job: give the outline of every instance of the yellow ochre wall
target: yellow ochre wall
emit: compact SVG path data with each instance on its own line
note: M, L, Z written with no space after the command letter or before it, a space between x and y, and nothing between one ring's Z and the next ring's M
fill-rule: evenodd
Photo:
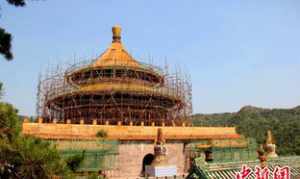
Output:
M234 127L178 127L146 126L104 125L78 124L40 123L36 123L24 122L22 126L22 133L25 135L31 135L42 138L47 139L95 139L97 131L104 130L108 134L107 139L120 140L154 140L156 137L158 128L162 128L164 138L168 140L186 140L209 139L237 139L241 137L236 131Z

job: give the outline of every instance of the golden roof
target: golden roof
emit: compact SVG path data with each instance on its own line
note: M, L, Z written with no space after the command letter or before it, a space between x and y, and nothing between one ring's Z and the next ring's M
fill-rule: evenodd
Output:
M113 35L113 39L112 43L108 49L96 59L96 61L90 66L94 67L98 67L117 66L138 67L140 66L139 62L136 61L125 49L121 42L121 27L119 26L114 26L112 29Z

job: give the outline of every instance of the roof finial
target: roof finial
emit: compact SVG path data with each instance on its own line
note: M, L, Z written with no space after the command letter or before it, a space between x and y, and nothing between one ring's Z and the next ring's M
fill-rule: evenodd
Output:
M271 131L272 130L268 130L267 133L266 145L267 144L273 144L274 143L273 138Z
M113 42L121 42L121 27L118 25L116 25L112 27L113 38Z

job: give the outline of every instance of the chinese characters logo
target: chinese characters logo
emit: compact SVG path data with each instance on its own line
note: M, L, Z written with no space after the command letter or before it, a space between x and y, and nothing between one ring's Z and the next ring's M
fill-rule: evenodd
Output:
M248 179L248 177L252 174L253 174L255 175L255 179L290 179L290 168L287 166L282 167L276 166L272 173L268 167L261 168L261 167L256 166L254 171L249 167L245 165L243 165L240 172L236 173L236 179Z

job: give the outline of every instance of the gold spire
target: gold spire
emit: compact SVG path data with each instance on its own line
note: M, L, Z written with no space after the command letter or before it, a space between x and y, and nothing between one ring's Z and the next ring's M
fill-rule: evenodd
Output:
M162 128L158 128L157 133L156 143L157 145L161 145L165 143L165 140L163 135Z
M269 131L268 129L267 134L266 144L273 144L274 140L273 142L273 137L270 129Z
M108 49L98 57L94 63L92 65L93 67L116 66L122 66L139 67L140 65L126 50L121 42L121 27L117 25L116 25L112 27L112 31L113 39L112 43Z
M157 137L155 142L154 151L154 159L151 164L151 166L163 166L169 163L166 157L166 147L164 146L165 140L163 135L162 128L158 128L157 131Z
M121 27L118 25L116 25L112 27L113 38L113 42L121 42Z

